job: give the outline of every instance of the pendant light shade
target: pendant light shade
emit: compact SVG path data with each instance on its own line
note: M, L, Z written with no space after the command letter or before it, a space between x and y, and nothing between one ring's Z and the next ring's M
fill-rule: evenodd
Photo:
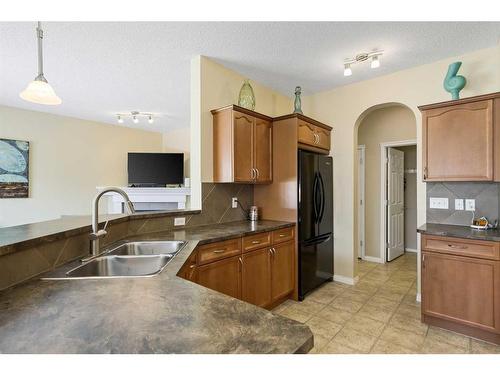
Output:
M41 28L41 24L39 21L36 31L37 31L38 57L38 76L33 81L29 83L26 89L20 93L20 97L25 100L30 102L47 105L58 105L62 103L62 101L56 94L53 88L48 83L43 74L43 58L42 49L43 31Z

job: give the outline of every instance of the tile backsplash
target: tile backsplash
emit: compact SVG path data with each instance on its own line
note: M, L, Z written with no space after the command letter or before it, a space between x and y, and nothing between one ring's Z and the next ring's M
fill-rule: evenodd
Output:
M427 182L427 199L426 221L429 223L435 223L457 225L470 225L472 218L472 212L464 210L455 210L455 199L463 199L465 205L465 199L475 199L475 217L485 216L492 223L499 218L500 206L500 184L491 182L439 182L435 183ZM430 198L448 198L448 209L430 209Z

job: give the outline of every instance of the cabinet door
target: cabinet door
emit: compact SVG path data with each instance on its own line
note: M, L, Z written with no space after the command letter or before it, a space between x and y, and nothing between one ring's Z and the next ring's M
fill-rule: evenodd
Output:
M316 138L314 130L315 126L306 122L302 120L298 120L298 142L301 143L313 146L316 146Z
M484 181L493 180L493 100L477 102L423 111L423 173L425 181Z
M255 120L255 160L254 165L256 172L257 181L263 183L268 183L272 182L272 122L257 118Z
M251 303L258 306L265 307L271 303L271 248L264 248L262 249L243 254L242 259L242 299L247 302Z
M295 242L291 241L285 243L274 245L274 254L272 258L272 299L275 301L286 296L294 290L294 254Z
M240 256L229 258L211 263L203 266L197 267L197 283L208 288L212 289L235 298L241 298L241 293Z
M253 152L254 148L253 140L254 140L253 132L254 124L254 117L235 111L233 119L234 129L234 182L253 182L253 172L252 172L254 156ZM231 155L227 155L228 159Z
M495 261L434 253L422 252L422 313L490 331L500 332L500 302L498 286L500 282L499 273L499 262Z
M318 139L318 143L317 146L327 150L330 150L330 131L322 128L316 127L316 131Z

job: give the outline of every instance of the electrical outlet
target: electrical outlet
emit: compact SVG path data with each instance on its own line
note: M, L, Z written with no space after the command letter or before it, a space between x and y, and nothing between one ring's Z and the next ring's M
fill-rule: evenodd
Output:
M464 200L462 199L455 199L455 210L464 210Z
M174 218L174 226L181 226L185 225L185 217L178 217Z
M238 200L237 197L233 197L232 200L231 207L233 208L237 208L238 204Z
M430 208L439 209L447 209L450 207L448 206L449 202L448 198L430 198L430 200L429 204Z
M470 211L475 211L475 199L466 199L465 202L465 210Z

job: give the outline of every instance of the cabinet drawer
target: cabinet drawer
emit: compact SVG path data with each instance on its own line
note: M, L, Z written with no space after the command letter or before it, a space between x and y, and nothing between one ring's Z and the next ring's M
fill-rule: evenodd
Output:
M203 264L229 257L237 255L241 253L241 239L233 239L230 240L203 245L198 247L197 252L198 260L198 264Z
M294 228L292 227L288 227L290 228L285 228L273 231L272 236L272 240L273 244L275 244L289 241L294 239Z
M499 244L495 242L472 240L468 240L456 238L432 236L422 236L422 249L426 251L451 254L486 259L491 259L500 260L500 251Z
M247 252L256 249L269 246L271 245L271 232L263 232L265 233L261 233L244 237L243 238L243 252Z

